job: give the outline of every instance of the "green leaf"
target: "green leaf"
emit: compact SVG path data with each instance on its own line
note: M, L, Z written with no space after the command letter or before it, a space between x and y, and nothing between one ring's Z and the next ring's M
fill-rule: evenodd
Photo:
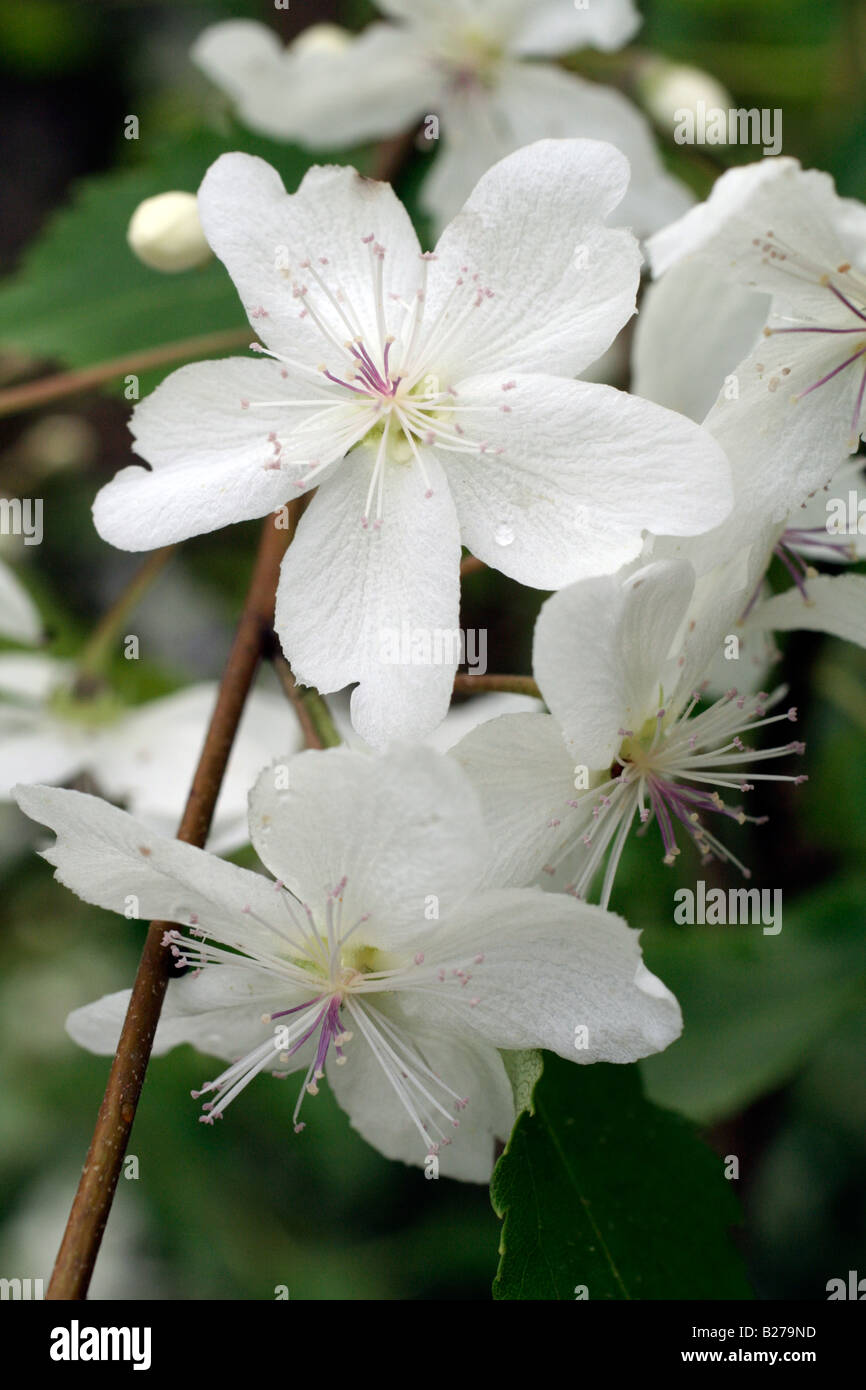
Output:
M780 934L764 936L761 925L650 929L641 940L648 964L677 996L684 1014L684 1034L669 1049L640 1063L649 1098L706 1124L734 1113L786 1080L804 1064L812 1047L831 1030L842 1016L866 998L866 944L861 927L866 883L844 880L805 896L789 907L784 902Z
M499 1270L492 1289L496 1299L571 1300L686 1299L746 1299L752 1296L740 1258L727 1232L739 1219L738 1203L724 1175L723 1161L700 1141L688 1121L653 1106L643 1097L637 1067L600 1064L582 1067L547 1054L542 1078L535 1091L535 1114L522 1113L492 1177L491 1200L503 1222Z

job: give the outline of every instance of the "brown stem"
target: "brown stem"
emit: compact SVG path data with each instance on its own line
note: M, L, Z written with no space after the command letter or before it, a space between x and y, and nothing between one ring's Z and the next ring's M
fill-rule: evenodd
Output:
M541 693L535 681L531 677L506 675L483 675L459 674L454 678L454 694L471 695L490 692L506 692L527 695L541 699Z
M173 960L162 945L165 923L153 923L149 928L123 1028L81 1178L46 1296L56 1300L85 1298L102 1238L131 1131ZM216 703L178 833L179 840L201 847L205 842L235 735L272 623L279 566L297 520L298 503L289 505L289 528L278 529L272 515L265 521L253 575L218 692Z
M144 371L182 360L203 357L211 353L248 344L254 332L249 326L200 336L139 351L108 362L57 374L15 387L0 391L0 417L40 406L45 403L80 393L94 386L102 385L119 377Z
M391 182L395 180L411 157L417 140L418 128L413 129L381 143L378 148L372 174L373 178L379 181Z
M472 555L465 555L461 562L460 571L461 579L470 575L486 568L485 562Z

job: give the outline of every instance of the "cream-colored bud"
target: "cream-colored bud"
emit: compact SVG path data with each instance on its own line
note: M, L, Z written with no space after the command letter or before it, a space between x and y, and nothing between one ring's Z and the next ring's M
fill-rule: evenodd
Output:
M305 29L290 46L292 53L300 55L331 55L339 53L348 46L352 37L351 32L336 24L321 23L312 25Z
M187 192L171 191L144 200L136 209L130 221L127 233L128 243L138 259L150 268L169 273L184 271L204 264L210 258L211 253L199 220L196 195Z
M704 109L719 108L726 112L735 104L725 87L711 75L698 68L676 64L663 59L652 58L647 64L639 80L640 95L649 114L659 128L669 133L678 118L677 113L686 110L695 111L702 102Z

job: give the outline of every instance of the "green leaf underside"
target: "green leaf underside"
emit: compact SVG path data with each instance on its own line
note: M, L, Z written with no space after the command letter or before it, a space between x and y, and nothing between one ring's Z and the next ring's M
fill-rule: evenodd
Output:
M493 1286L493 1298L526 1300L747 1299L752 1297L742 1261L729 1232L739 1219L739 1208L722 1160L698 1138L690 1123L649 1103L643 1096L637 1067L606 1064L579 1066L548 1054L534 1098L536 1114L522 1113L494 1173L490 1190L494 1209L503 1220L499 1270Z
M535 1049L516 1051L501 1051L501 1057L513 1089L515 1104L515 1112L517 1116L527 1109L531 1115L534 1111L533 1099L535 1088L542 1075L544 1066L544 1053Z

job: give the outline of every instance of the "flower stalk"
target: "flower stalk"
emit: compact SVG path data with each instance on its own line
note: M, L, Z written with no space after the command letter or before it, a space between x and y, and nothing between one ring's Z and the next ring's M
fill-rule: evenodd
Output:
M0 391L0 417L36 408L66 397L80 394L93 387L100 386L124 376L246 345L251 338L251 329L246 326L182 340L135 352L123 357L88 367L55 374Z
M454 683L454 693L471 696L492 692L504 692L542 698L538 685L532 677L511 675L487 675L457 674Z

